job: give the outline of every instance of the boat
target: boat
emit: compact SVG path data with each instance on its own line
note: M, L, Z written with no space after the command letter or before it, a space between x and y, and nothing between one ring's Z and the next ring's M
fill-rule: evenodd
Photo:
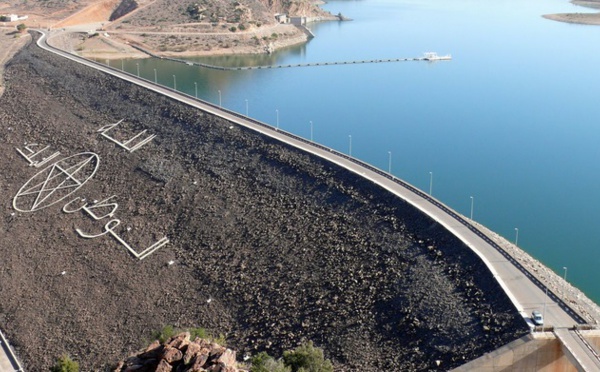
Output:
M436 52L425 52L423 57L421 58L424 60L428 61L447 60L451 60L452 58L450 54L442 56L438 56Z

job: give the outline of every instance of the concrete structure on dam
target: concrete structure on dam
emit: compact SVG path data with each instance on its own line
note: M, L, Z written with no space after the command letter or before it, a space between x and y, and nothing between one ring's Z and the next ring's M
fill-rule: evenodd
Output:
M528 335L506 345L452 370L456 372L477 371L487 372L514 371L562 371L566 372L585 371L592 371L596 369L585 369L581 364L553 332L533 332ZM583 338L587 341L595 352L600 346L600 331L596 330L578 331Z

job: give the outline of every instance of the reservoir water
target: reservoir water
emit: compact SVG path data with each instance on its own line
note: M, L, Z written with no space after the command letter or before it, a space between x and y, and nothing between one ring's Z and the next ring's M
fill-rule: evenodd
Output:
M158 82L206 100L223 106L268 123L288 131L309 138L312 126L314 140L352 155L388 171L390 156L393 174L428 192L469 218L473 201L473 218L514 242L518 234L518 245L562 276L584 291L593 300L600 303L599 273L600 253L600 107L594 92L600 85L600 48L600 27L559 23L541 18L541 14L594 11L569 4L568 0L544 0L483 2L470 0L331 0L323 7L354 19L350 22L328 22L308 25L316 37L306 44L266 56L203 58L206 63L234 66L324 62L414 57L430 51L454 56L452 61L386 63L240 71L215 71L156 59L115 61L134 74L139 63L140 75L153 81L155 68Z

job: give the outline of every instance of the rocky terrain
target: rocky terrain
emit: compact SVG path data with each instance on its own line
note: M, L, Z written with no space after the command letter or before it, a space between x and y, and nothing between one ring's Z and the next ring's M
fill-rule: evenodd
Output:
M6 90L0 101L0 248L0 324L30 371L46 369L65 352L80 362L84 371L100 370L147 344L153 332L168 324L178 327L204 327L214 334L225 333L229 346L242 355L265 351L275 356L309 339L324 349L338 371L360 371L450 369L527 333L527 326L481 261L455 237L402 200L335 165L133 85L43 52L31 43L6 66ZM65 171L82 173L69 178L58 168L33 167L16 149L28 154L49 146L36 160L60 151L55 160ZM124 119L108 134L122 143L145 130L141 137L157 136L132 153L103 136L98 129ZM142 260L136 259L116 237L140 252L166 236L170 241ZM76 189L68 189L85 178L90 180ZM79 158L93 159L88 163L74 163Z
M274 14L283 13L289 16L303 16L313 20L338 20L339 18L323 11L314 0L241 0L237 1L225 0L81 0L76 2L64 0L35 0L21 1L11 0L0 4L1 13L27 14L30 18L24 22L30 27L46 27L55 30L77 30L87 37L89 30L109 31L99 33L96 39L87 40L66 39L75 42L63 47L89 58L115 59L141 56L129 45L137 45L156 54L187 56L222 54L264 54L279 49L306 42L310 37L305 30L289 23L279 24ZM99 45L97 39L102 39Z
M318 17L320 19L336 19L309 0L288 1L278 0L244 0L238 1L216 0L201 0L193 2L188 0L156 0L106 25L105 29L118 39L142 46L143 48L167 55L177 54L212 54L217 50L219 54L250 53L264 53L269 50L305 42L308 38L302 30L290 24L280 25L275 18L275 13L284 13L290 16Z

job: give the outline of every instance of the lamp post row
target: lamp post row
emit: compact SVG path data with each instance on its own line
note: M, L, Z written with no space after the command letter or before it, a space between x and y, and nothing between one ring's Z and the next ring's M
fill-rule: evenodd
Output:
M470 219L473 220L474 212L474 197L470 195ZM388 150L388 173L392 174L392 152ZM563 291L566 291L566 282L568 269L565 265L563 268L564 272L563 281ZM314 129L313 120L309 121L310 127L310 138L311 142L314 141ZM433 190L433 172L430 171L429 194L431 197ZM348 135L349 147L348 152L349 156L352 156L352 135ZM518 246L519 230L516 226L515 229L515 246ZM249 117L249 103L248 99L245 99L246 116ZM279 110L276 108L276 128L279 129ZM218 90L219 107L222 107L222 95L221 90ZM194 82L194 88L195 98L198 98L198 89L197 82ZM136 62L136 69L137 77L140 77L140 70L139 63ZM157 84L157 69L154 67L154 83ZM176 75L173 75L173 82L174 90L177 90L176 81ZM121 68L124 72L124 63L122 59L121 64ZM110 66L109 62L106 63ZM545 305L544 307L544 313L545 311Z
M563 277L563 293L566 298L566 284L568 268L565 265L563 268L564 272ZM474 197L470 195L470 219L473 220L474 212ZM388 173L391 174L392 170L392 152L388 150ZM433 190L433 171L428 172L430 176L429 185L429 194L431 197ZM313 120L309 121L310 127L310 139L312 143L314 140L314 129ZM352 156L352 135L348 135L348 152L349 156ZM518 247L519 229L515 226L515 246ZM543 315L545 318L547 293L548 289L546 286L545 290L545 294L543 310L544 314ZM249 117L249 103L248 99L245 99L246 116ZM279 129L279 110L276 108L276 128ZM194 88L195 98L198 99L198 91L197 82L194 82ZM219 107L222 107L222 99L221 90L218 89ZM139 63L136 62L136 69L137 77L140 78L140 70ZM176 75L173 75L173 84L174 90L177 90L176 79ZM157 69L154 67L154 83L157 84ZM121 64L121 68L124 72L124 63L122 59ZM110 64L107 59L107 63L110 68Z
M391 151L388 151L388 173L391 174L392 170L392 155ZM433 186L433 172L429 172L430 176L429 191L429 195L432 196ZM310 127L310 140L314 141L314 125L312 120L309 121ZM473 220L474 202L474 197L470 195L471 202L470 215L470 219ZM352 135L348 135L349 145L349 156L352 156ZM249 117L249 103L248 99L245 99L246 116ZM276 108L276 128L279 129L279 110ZM198 98L198 89L197 82L194 82L194 88L195 98ZM219 103L219 107L222 107L222 97L221 90L218 90ZM173 75L173 84L174 90L177 90L176 79L176 75ZM154 82L157 83L157 69L154 67ZM139 63L136 63L137 76L140 77ZM518 229L515 228L516 233L515 246L518 242ZM124 70L123 60L122 62L122 70Z
M392 155L391 151L388 151L388 173L391 174L392 170ZM429 194L431 197L433 190L433 172L430 171ZM474 208L474 197L470 196L471 203L470 208L470 219L473 220ZM314 125L312 120L309 121L310 127L310 140L314 141ZM349 156L352 156L352 135L348 135L349 145ZM515 227L515 245L518 246L519 229ZM245 98L246 116L249 116L249 100ZM279 129L279 110L276 108L276 128ZM222 95L221 90L218 90L219 103L219 107L222 107ZM195 98L198 98L197 82L194 82L194 88ZM177 90L176 81L176 75L173 75L173 85L175 90ZM154 82L157 83L157 69L154 67ZM564 280L566 284L567 271L567 267L563 267L564 273ZM139 63L136 63L136 68L137 76L140 77ZM124 72L124 62L121 60L121 68Z

